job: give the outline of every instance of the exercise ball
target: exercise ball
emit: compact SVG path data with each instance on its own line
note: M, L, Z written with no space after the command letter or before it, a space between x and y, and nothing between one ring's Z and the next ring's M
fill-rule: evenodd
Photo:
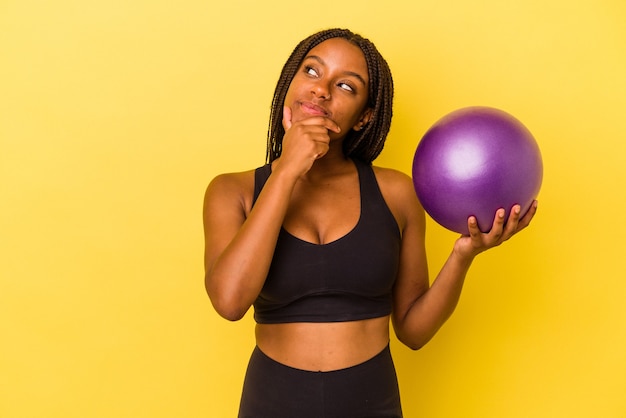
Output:
M533 136L521 122L511 115L499 109L478 106L459 109L444 116L428 129L416 148L412 169L413 181L417 195L426 212L438 223L449 230L468 235L467 220L472 215L476 217L481 232L487 232L491 229L497 210L504 207L507 219L514 204L520 204L522 215L528 210L539 192L543 175L543 166L540 150Z

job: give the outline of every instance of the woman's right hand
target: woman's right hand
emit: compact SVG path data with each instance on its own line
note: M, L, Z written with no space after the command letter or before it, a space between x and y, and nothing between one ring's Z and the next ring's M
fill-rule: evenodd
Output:
M340 127L333 121L327 117L316 116L293 122L291 108L285 106L283 110L283 119L282 121L285 132L282 143L282 152L274 171L286 169L292 171L293 175L298 177L308 172L316 160L323 157L329 150L330 139L329 130L340 134Z

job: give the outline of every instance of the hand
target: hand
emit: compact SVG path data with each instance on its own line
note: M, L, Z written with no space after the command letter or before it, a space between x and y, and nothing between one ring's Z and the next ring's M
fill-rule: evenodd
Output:
M294 122L292 119L292 113L290 107L284 107L282 124L285 130L285 134L283 138L280 165L288 164L295 168L299 176L306 173L317 159L321 158L328 152L330 141L329 131L340 133L340 128L335 122L328 118L322 116L307 118Z
M488 249L499 245L529 225L537 210L537 201L533 201L529 209L524 216L520 218L520 213L521 209L520 205L514 205L506 223L504 222L505 210L502 208L497 211L491 230L487 233L482 233L479 228L475 217L471 215L468 219L468 225L469 235L460 237L455 244L454 250L462 256L473 258L480 253Z

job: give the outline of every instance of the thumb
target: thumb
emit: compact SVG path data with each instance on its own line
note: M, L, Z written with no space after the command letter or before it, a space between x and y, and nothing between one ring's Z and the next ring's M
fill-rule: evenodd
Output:
M290 129L292 125L292 120L291 122L292 115L290 107L284 105L283 110L283 116L282 123L285 130L286 131Z

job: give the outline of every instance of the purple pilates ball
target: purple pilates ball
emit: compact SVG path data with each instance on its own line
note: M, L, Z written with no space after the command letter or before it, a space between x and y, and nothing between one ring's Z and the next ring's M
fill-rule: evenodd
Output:
M529 208L540 191L543 174L543 166L540 150L533 136L521 122L504 111L487 107L469 107L454 111L437 121L425 134L416 149L412 169L413 181L417 195L426 212L438 223L449 230L468 235L467 220L470 215L476 216L480 230L486 233L491 229L496 212L500 207L505 209L507 219L512 207L520 203L522 216Z

